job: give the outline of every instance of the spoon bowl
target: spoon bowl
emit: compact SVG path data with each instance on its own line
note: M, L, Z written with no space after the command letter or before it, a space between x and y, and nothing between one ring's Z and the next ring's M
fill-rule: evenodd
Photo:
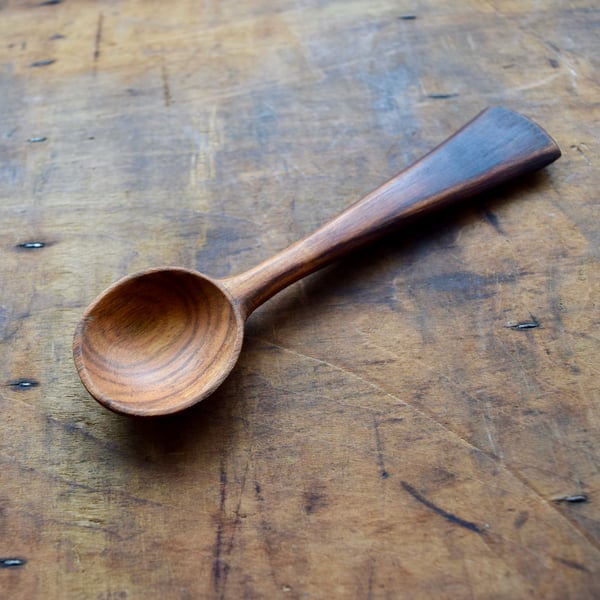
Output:
M185 409L206 397L220 384L235 364L242 345L244 322L239 310L227 291L217 282L196 272L178 268L151 269L125 278L110 287L89 307L76 332L75 362L85 387L104 405L117 412L151 415L172 413Z
M549 164L560 156L559 147L541 127L518 113L498 107L485 110L439 146L408 168L354 204L310 235L251 269L233 277L217 280L192 271L175 267L149 270L123 279L110 287L87 309L76 330L73 347L75 364L85 387L101 404L116 412L140 416L164 415L180 411L205 398L219 386L234 366L242 345L244 323L255 309L285 287L354 250L389 233L403 224Z

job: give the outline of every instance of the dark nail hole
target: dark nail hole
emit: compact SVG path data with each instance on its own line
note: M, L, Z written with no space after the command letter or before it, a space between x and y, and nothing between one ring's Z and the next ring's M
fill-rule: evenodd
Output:
M6 558L0 558L0 568L13 568L20 567L24 566L27 562L27 560L23 558L17 557L10 557Z
M587 502L589 498L586 494L575 494L573 495L568 495L560 497L555 499L556 502L579 503Z
M518 330L523 330L536 328L540 327L540 323L535 316L531 315L531 320L527 321L523 321L515 324L511 324L507 325L507 328Z
M6 384L9 387L16 389L25 391L31 389L40 385L38 381L33 379L21 378L21 379L10 381Z
M46 59L44 60L35 61L29 65L31 66L29 67L41 67L50 65L56 62L56 59Z
M36 249L41 249L45 247L47 245L43 242L39 241L29 241L31 242L26 242L18 244L17 248L29 250Z
M459 96L459 94L457 93L440 93L438 94L431 94L427 96L431 99L448 99L453 98Z

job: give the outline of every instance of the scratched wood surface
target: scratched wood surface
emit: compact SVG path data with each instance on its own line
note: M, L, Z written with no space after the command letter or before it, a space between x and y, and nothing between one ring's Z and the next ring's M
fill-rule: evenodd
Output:
M0 408L0 596L13 599L284 598L597 598L600 594L600 313L599 141L600 135L598 11L591 2L334 0L24 1L0 1ZM308 232L408 164L489 104L502 104L536 119L557 139L564 156L546 171L392 238L280 294L251 317L241 361L226 384L206 402L173 419L140 421L111 414L86 395L73 368L70 345L75 324L88 302L117 277L154 265L178 264L222 277L245 269Z

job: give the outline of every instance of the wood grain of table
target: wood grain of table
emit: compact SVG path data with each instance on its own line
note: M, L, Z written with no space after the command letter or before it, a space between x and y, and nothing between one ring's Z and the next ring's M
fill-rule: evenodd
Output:
M590 599L600 597L600 312L599 142L600 136L598 9L591 2L326 0L151 1L133 0L22 2L0 1L0 407L0 596L13 599L286 598L565 598ZM207 401L173 418L142 420L115 415L99 406L83 389L71 361L71 336L85 306L110 283L128 273L158 265L181 265L221 277L244 270L307 233L409 164L488 105L503 105L535 119L558 141L564 156L547 169L406 230L284 291L251 316L241 360L226 383Z

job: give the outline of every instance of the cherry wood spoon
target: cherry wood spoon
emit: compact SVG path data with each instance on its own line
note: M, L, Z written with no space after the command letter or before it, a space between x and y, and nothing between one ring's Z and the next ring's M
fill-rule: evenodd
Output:
M73 348L76 367L87 390L102 404L115 412L140 416L154 416L176 413L206 398L222 383L234 366L242 346L245 321L254 310L285 287L348 253L386 234L407 221L547 165L561 156L559 148L543 129L523 116L504 108L494 107L487 109L435 149L395 177L357 202L312 234L246 272L224 279L214 279L194 271L175 267L156 268L126 277L111 286L88 307L76 330Z

